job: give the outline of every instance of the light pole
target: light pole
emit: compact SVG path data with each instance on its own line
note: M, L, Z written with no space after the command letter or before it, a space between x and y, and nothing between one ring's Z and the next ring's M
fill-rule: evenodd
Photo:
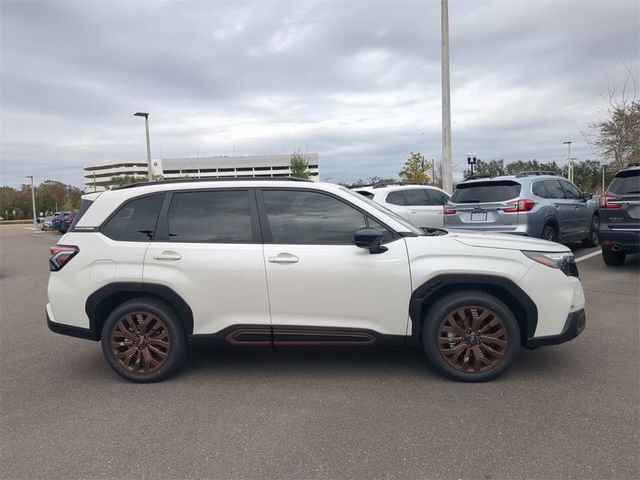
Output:
M133 115L146 118L145 119L146 143L147 150L148 172L148 180L151 181L153 180L152 172L151 157L150 148L149 125L148 121L149 113L143 112L138 112Z
M470 167L471 177L473 177L474 173L474 166L476 165L477 161L477 157L475 152L473 153L468 153L467 156L467 160L468 164Z
M448 10L448 0L441 0L441 42L442 50L441 54L442 70L442 159L441 167L442 183L442 188L450 194L453 188L452 171L451 130L451 114L449 60L449 33Z
M602 164L602 190L601 195L604 195L605 193L605 168L606 168L605 164Z
M34 184L34 177L32 176L28 176L25 178L29 178L31 181L32 204L33 214L33 219L34 227L37 227L37 218L35 201Z
M566 141L562 143L568 145L568 157L567 155L568 163L568 178L572 183L573 181L573 168L571 156L571 147L572 141Z

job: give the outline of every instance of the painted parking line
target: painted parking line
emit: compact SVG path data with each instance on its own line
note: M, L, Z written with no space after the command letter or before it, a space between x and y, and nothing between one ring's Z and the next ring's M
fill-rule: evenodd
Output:
M601 251L599 250L594 252L593 252L583 256L576 259L574 260L577 262L579 262L601 254Z

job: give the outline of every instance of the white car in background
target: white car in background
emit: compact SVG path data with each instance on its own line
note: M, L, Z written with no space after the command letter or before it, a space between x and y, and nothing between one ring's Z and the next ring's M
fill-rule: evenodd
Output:
M427 185L403 184L382 184L366 187L354 188L353 190L380 204L399 215L418 227L430 229L444 227L443 205L447 203L450 197L448 193L437 187Z

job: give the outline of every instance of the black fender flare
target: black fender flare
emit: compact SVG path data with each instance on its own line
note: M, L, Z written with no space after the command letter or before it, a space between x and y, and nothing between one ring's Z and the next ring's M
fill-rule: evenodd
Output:
M91 294L87 299L85 305L85 310L90 322L90 329L99 339L101 332L101 321L99 309L103 301L113 296L117 296L125 300L142 296L150 296L158 298L171 306L179 315L187 335L193 334L193 313L191 309L181 296L169 287L160 284L129 282L113 282L102 287Z
M409 314L412 324L412 336L420 336L422 324L428 307L437 299L451 291L452 287L456 289L479 289L495 295L511 309L521 325L523 339L533 337L537 325L538 313L536 305L526 293L510 279L495 275L473 274L440 274L430 279L414 290L411 296L409 308Z

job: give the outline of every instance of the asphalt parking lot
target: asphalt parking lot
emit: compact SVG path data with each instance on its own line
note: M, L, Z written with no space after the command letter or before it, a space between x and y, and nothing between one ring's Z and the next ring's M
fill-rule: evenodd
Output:
M437 376L420 350L377 349L361 350L212 350L200 347L192 351L182 372L164 383L145 385L129 384L113 374L103 359L98 343L49 333L45 320L48 247L59 239L57 232L37 232L23 226L0 226L0 411L1 477L6 479L63 478L464 478L482 479L517 478L639 479L640 390L638 373L640 346L639 256L629 257L622 268L606 268L598 254L578 262L587 300L587 329L580 337L564 345L521 352L515 366L496 381L482 384L459 384ZM577 258L586 256L598 249L576 249Z

